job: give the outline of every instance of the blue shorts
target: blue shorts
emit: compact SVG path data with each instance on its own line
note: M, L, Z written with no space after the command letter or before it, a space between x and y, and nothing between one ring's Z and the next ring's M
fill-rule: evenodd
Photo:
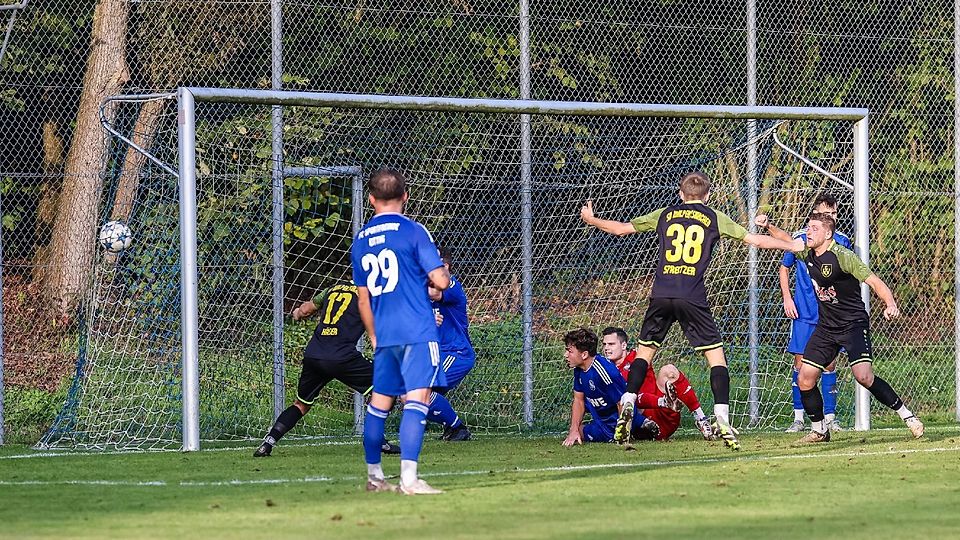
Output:
M405 394L409 390L446 386L446 379L440 363L439 344L435 342L423 342L414 344L378 347L374 354L373 377L373 390L381 395L398 396Z
M475 364L475 355L472 351L466 350L458 351L442 351L441 354L442 365L446 380L446 387L439 392L444 394L457 387L465 377L473 368Z
M613 440L614 432L614 425L609 426L596 420L590 422L582 425L584 442L609 442Z
M796 319L792 321L791 330L791 337L786 351L791 354L803 354L807 343L817 325Z

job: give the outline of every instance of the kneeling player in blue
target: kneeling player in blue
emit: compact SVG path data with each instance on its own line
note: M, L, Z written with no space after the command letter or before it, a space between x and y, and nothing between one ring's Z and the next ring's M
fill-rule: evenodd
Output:
M423 226L401 214L408 199L406 180L400 172L390 169L379 169L372 174L368 183L369 199L375 214L355 237L351 249L354 282L358 285L359 314L374 345L373 391L365 419L363 441L368 476L366 487L368 491L395 491L398 487L386 481L381 464L381 445L387 416L397 396L405 397L400 425L401 466L399 491L412 495L442 493L418 477L418 465L432 388L446 386L445 375L440 367L439 336L426 285L444 290L450 286L449 274L429 233Z
M614 432L619 415L618 404L626 388L626 383L617 367L611 362L597 353L599 339L595 333L585 328L581 328L567 333L564 337L566 362L573 370L573 399L569 432L562 444L567 447L585 442L609 442L613 440ZM583 419L586 412L590 413L592 421L583 424ZM635 421L643 422L642 415L638 415Z
M436 317L440 336L440 356L447 383L446 388L438 388L431 394L428 420L442 424L445 428L441 439L448 441L465 441L471 439L471 433L454 409L447 398L447 394L458 386L475 365L476 355L469 337L468 328L467 299L460 280L455 276L451 275L449 288L442 291L433 287L428 288L429 294ZM440 247L440 255L445 267L450 271L451 255L447 247Z

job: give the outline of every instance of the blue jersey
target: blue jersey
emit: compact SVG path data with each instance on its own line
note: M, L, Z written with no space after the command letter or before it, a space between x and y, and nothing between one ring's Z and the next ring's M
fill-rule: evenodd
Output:
M795 265L797 258L793 252L788 252L783 255L782 265L789 268L795 266L796 270L794 300L798 314L798 320L815 325L818 321L818 302L807 267L803 264ZM837 244L852 250L853 246L848 236L836 230L832 237ZM794 239L798 238L806 242L806 228L793 234Z
M439 311L443 318L442 323L439 328L440 340L440 348L442 352L451 351L455 352L464 351L475 356L468 332L469 324L467 314L467 299L461 283L455 276L451 276L450 287L442 292L441 300L432 303L433 308Z
M374 216L359 232L355 238L351 250L354 283L360 287L366 287L370 296L378 348L382 347L439 341L437 328L427 289L428 273L442 265L438 250L428 231L420 224L398 213L383 213Z
M611 362L601 355L596 355L590 367L585 371L579 368L574 368L574 391L584 393L586 409L591 415L594 421L615 426L619 415L617 407L621 397L625 391L626 383L617 367Z

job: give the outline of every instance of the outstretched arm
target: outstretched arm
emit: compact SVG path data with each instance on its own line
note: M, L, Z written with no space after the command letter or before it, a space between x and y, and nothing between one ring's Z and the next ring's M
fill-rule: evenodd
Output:
M790 234L771 223L768 216L761 214L755 218L755 224L759 227L767 230L770 236L754 234L749 234L743 239L747 243L765 249L779 249L784 251L799 252L805 250L805 243L800 239L793 239Z
M583 393L574 391L573 398L571 416L571 424L566 439L562 442L563 446L569 447L575 444L583 444L581 432L581 425L585 412L585 402Z
M581 209L580 214L583 221L589 225L593 226L605 232L619 236L623 236L637 232L632 223L626 222L627 223L599 218L594 215L591 200L587 200Z
M891 291L887 285L875 274L870 274L870 276L864 281L885 304L885 308L883 314L886 319L889 320L899 317L900 313L899 309Z
M317 311L317 307L312 300L308 300L293 310L292 315L294 321L299 321L303 319L307 318L311 316Z

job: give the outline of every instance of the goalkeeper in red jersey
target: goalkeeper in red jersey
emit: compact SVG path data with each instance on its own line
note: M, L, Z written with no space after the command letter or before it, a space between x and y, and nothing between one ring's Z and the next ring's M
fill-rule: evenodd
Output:
M702 409L696 393L686 376L672 364L665 364L656 374L651 363L646 364L647 373L637 395L637 407L642 409L642 415L655 423L659 429L652 432L635 428L631 430L631 437L640 440L649 439L666 440L678 429L681 419L681 405L685 405L694 415L696 425L706 440L712 440L714 436L709 420ZM628 349L628 336L623 328L615 327L606 327L602 333L602 342L604 355L617 366L624 378L627 378L636 356L636 351Z

